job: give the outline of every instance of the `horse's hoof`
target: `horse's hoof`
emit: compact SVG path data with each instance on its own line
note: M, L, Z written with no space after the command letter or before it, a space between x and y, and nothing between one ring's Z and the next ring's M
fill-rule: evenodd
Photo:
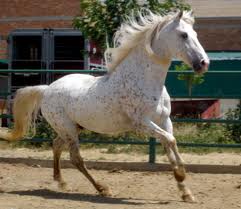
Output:
M182 196L183 201L191 203L196 203L196 201L193 195L191 194L186 194Z
M59 182L58 184L58 188L61 190L66 191L67 189L67 183L65 182Z
M104 185L98 184L97 189L99 193L101 196L108 197L112 196L110 189L106 186Z
M111 197L112 195L112 194L109 190L109 189L105 190L102 190L100 193L101 196L106 197Z

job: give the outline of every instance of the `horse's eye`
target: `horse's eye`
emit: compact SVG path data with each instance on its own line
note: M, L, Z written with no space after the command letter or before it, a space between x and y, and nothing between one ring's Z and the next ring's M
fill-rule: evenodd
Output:
M185 41L188 37L188 34L184 32L184 33L181 34L181 36Z

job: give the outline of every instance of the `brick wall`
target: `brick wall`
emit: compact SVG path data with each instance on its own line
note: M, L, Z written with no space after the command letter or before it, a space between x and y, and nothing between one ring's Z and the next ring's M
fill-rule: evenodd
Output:
M0 13L0 59L5 57L2 55L6 53L6 45L7 47L6 39L9 33L13 30L19 28L72 28L72 18L79 14L79 0L30 0L1 0ZM215 18L199 18L196 19L196 29L201 43L206 50L241 50L241 17L235 18L236 17L226 18L221 17Z
M234 51L238 50L241 51L241 17L221 17L217 18L198 18L196 19L195 30L197 31L199 40L206 50L225 50Z
M5 17L29 16L62 16L60 15L67 16L73 16L79 13L79 0L1 0L0 14L0 18Z
M72 28L72 21L73 17L79 14L79 0L32 0L31 1L27 0L1 0L0 9L0 59L6 58L7 48L6 49L7 44L6 40L9 33L13 30L19 28Z

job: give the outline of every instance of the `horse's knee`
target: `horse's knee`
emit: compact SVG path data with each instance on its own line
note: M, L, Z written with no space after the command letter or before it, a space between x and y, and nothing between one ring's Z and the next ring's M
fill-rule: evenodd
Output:
M168 137L169 146L172 148L175 148L173 147L177 146L177 142L175 137L171 134L170 135L169 139Z
M176 139L173 134L167 132L167 133L164 134L160 139L161 143L165 146L172 148L172 147L176 146Z

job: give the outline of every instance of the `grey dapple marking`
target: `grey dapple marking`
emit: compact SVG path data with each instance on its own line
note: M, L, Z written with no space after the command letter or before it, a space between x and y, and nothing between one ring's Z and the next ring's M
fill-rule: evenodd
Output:
M54 162L54 179L58 181L60 186L64 187L65 183L61 175L59 160L64 144L68 146L71 160L78 170L82 172L98 191L103 195L109 195L108 188L95 181L86 168L79 152L78 135L80 131L80 126L95 132L109 134L117 134L129 131L138 132L154 137L162 143L172 166L178 187L182 193L182 198L186 201L194 201L193 195L184 183L185 177L184 163L178 151L176 140L173 135L172 124L170 118L170 98L164 85L167 71L173 57L179 58L194 68L197 73L202 73L207 70L209 62L207 55L198 41L196 34L192 27L194 21L190 13L184 12L169 15L164 17L150 13L144 15L140 14L140 23L133 18L121 26L114 39L115 47L107 50L106 55L107 65L110 71L107 75L100 77L95 77L88 75L74 74L65 76L48 86L27 87L19 90L16 96L14 104L14 113L15 125L13 131L0 129L0 137L10 141L19 139L25 135L31 123L32 115L40 106L43 115L59 136L53 142Z

